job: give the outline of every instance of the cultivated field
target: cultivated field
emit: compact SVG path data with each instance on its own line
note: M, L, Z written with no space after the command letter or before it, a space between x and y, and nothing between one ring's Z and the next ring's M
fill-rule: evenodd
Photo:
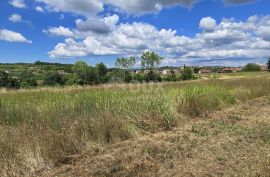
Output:
M88 87L44 88L32 90L11 91L1 90L0 98L0 176L126 176L269 176L270 172L270 77L269 73L250 74L233 74L214 76L207 75L202 80L172 83L106 85L94 87Z

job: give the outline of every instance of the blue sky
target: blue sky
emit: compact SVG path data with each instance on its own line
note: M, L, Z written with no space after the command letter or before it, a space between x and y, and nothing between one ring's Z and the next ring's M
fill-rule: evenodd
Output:
M103 62L112 67L117 57L134 56L138 58L138 66L141 53L145 51L153 51L165 57L162 65L169 65L176 66L185 64L190 65L242 65L249 62L265 63L270 54L270 0L264 0L138 0L36 0L6 0L0 2L0 62L33 62L37 60L66 63L73 63L78 60L84 60L93 65L98 62Z

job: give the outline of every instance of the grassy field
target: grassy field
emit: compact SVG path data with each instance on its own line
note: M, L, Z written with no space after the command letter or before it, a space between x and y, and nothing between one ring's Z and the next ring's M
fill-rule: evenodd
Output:
M270 95L270 77L268 73L257 75L253 73L240 75L233 74L209 77L205 80L173 83L149 84L106 85L93 87L44 88L32 90L8 91L4 90L0 91L0 176L29 176L41 171L47 171L67 162L67 157L78 155L88 150L94 152L99 147L106 147L113 144L140 137L165 131L169 132L186 125L191 125L192 120L202 120L207 119L217 111L247 102L253 99ZM192 131L202 136L210 136L225 131L239 131L245 135L253 130L234 126L228 125L220 120L215 120L206 125L192 125ZM262 145L269 150L269 123L262 130ZM159 153L155 149L146 148L147 153ZM109 174L97 174L93 176L114 176ZM213 131L208 132L208 127L212 127ZM122 177L128 174L117 174ZM238 115L234 115L233 119L237 119ZM224 158L221 153L220 161Z

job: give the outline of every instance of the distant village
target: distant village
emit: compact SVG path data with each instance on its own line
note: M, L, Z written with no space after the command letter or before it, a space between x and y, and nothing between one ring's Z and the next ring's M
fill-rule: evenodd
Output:
M244 66L242 67L230 67L212 66L205 66L201 67L187 66L176 67L164 66L166 67L161 67L157 69L157 72L162 75L180 74L185 68L186 67L190 67L196 75L197 74L204 74L221 73L235 73L240 72L243 70ZM130 72L132 73L141 74L141 73L148 74L150 73L150 70L146 70L139 69L135 70L131 70ZM263 71L268 71L268 68L266 64L262 65L259 65L262 72Z

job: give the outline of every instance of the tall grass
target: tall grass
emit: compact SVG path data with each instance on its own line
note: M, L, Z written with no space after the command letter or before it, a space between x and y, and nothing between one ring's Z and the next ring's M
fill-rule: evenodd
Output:
M98 88L56 88L14 92L4 91L0 93L0 176L26 176L37 170L48 168L61 162L63 157L80 153L87 147L93 147L98 144L104 144L122 141L128 139L144 134L144 133L170 129L178 124L182 115L193 117L203 117L212 112L240 101L244 101L260 96L269 95L270 86L270 82L268 78L257 78L249 78L230 80L216 80L198 81L177 83L140 85L124 85L106 86Z
M220 109L225 106L236 103L235 102L235 98L230 90L219 86L190 86L185 89L181 97L179 97L178 103L177 107L179 112L182 113L195 117L206 115L212 112Z

